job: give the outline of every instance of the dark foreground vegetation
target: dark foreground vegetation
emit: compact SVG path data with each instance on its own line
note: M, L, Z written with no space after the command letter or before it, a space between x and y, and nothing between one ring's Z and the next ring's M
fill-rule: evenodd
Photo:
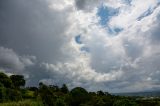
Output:
M25 85L25 81L23 76L21 75L14 75L8 76L4 73L0 73L0 106L160 106L160 98L158 97L150 98L138 97L134 97L116 96L112 95L107 92L100 91L94 92L89 92L84 89L85 88L79 87L73 88L70 92L65 84L61 87L56 86L54 85L50 85L48 86L42 83L39 83L39 87L24 87Z

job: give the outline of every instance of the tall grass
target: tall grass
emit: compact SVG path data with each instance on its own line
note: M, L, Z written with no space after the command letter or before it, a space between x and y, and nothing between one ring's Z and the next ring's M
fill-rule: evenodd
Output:
M14 102L0 103L0 106L44 106L41 101L27 100L23 100L25 101Z

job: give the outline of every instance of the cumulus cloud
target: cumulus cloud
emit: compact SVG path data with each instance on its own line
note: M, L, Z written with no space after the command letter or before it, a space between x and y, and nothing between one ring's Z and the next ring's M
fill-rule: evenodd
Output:
M49 57L53 57L56 61L57 60L65 57L62 57L61 49L62 45L66 44L65 43L65 39L67 41L65 38L65 34L70 26L69 21L67 21L68 15L69 15L69 11L72 11L69 7L63 11L58 10L60 9L55 9L51 8L51 2L47 0L48 1L41 1L37 0L33 1L20 0L12 1L6 0L2 0L1 3L1 20L0 18L1 25L0 29L1 31L1 35L0 44L5 46L9 48L12 48L20 54L29 54L36 55L38 60L39 59L43 61L48 61L53 63L54 60ZM66 17L65 19L63 18Z
M21 62L19 57L13 50L1 47L0 48L0 64L1 68L10 69L19 70L23 70L24 68L24 64Z
M17 54L11 49L6 48L2 47L0 47L0 68L6 72L8 72L14 74L12 73L17 74L15 73L19 74L22 73L20 74L24 74L23 71L25 68L26 67L34 65L33 60L34 62L35 58L34 56L20 56Z
M129 2L130 4L129 0L128 3L127 0L73 0L75 1L75 5L77 9L85 11L85 12L93 10L95 8L99 7L101 5L105 5L111 7L118 8L122 6L127 3L128 4Z
M6 0L2 0L0 4L0 56L0 68L8 72L22 74L26 76L28 86L37 85L40 80L48 84L52 84L61 85L65 83L71 88L78 86L82 86L89 90L96 90L101 89L106 91L115 92L131 91L152 90L160 88L159 79L160 72L159 61L160 56L159 37L159 9L160 9L158 0L147 0L145 3L138 0L97 0L72 0L68 1L64 0L56 1L58 0L16 0L12 1ZM106 26L102 26L99 22L98 10L102 6L110 7L119 11L116 15L110 16ZM121 28L122 30L114 34L109 30L115 30L115 28ZM153 9L148 15L144 15L150 10L149 8ZM80 43L75 40L78 35Z

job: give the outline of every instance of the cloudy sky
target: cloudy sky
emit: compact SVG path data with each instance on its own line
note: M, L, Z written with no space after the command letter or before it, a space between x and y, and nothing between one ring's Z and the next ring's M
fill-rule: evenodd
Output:
M134 0L0 0L0 70L9 74L23 74L27 82L27 86L36 86L41 81L47 84L61 85L65 83L71 88L78 86L83 87L91 91L102 90L112 92L128 92L135 91L156 90L160 90L160 12L160 0Z

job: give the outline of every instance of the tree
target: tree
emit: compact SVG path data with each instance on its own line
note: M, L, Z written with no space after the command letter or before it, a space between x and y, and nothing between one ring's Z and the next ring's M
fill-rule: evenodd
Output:
M55 102L57 97L56 98L56 94L55 96L54 94L50 88L42 83L39 83L39 93L43 103L45 106L55 106Z
M6 96L5 89L4 87L0 87L0 103L4 101Z
M55 103L55 106L66 106L66 104L62 98L58 98Z
M95 104L95 106L106 106L105 102L101 99L103 98L99 98L99 99Z
M11 75L10 78L11 79L13 84L15 88L20 88L20 87L25 85L25 83L24 76L22 75Z
M125 99L121 99L123 100L116 100L113 105L114 106L137 106L137 103L133 101Z
M106 95L105 94L104 92L100 90L101 91L97 91L97 95L102 96Z
M64 85L63 83L61 90L61 92L65 93L65 94L69 92L68 88L65 83Z
M17 101L22 100L22 95L20 91L16 89L12 89L8 88L6 90L6 101L7 99L13 101Z
M2 85L7 88L11 88L13 85L11 79L5 74L1 72L0 73L0 81L1 85Z
M83 104L86 103L89 99L89 95L87 91L83 88L79 87L75 87L77 88L72 89L70 93L71 98L70 99L70 105L73 106L78 106L83 103Z

